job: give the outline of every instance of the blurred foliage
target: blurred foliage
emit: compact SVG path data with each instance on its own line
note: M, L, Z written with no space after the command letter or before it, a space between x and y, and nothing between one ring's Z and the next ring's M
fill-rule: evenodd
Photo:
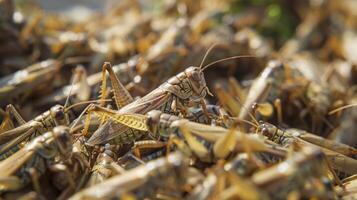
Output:
M262 8L264 11L264 21L254 27L260 34L266 37L272 38L274 41L276 46L281 46L287 39L291 38L294 34L299 21L288 8L287 4L294 2L287 0L233 0L232 4L235 5L230 8L230 12L237 14L244 12L248 9L257 8Z

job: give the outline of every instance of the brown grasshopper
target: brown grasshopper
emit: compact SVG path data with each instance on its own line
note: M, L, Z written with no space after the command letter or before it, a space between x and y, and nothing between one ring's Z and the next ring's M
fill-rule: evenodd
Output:
M286 147L294 143L304 146L313 146L317 147L323 151L326 155L328 159L332 164L334 168L336 168L341 171L351 174L357 173L357 160L351 158L357 154L357 150L354 148L344 144L323 138L313 134L297 129L291 129L283 130L271 124L267 123L261 123L258 127L258 132L260 132L271 140L277 143Z
M170 154L166 157L157 159L149 162L146 165L135 168L126 172L126 173L117 175L98 184L85 189L77 193L73 196L69 198L70 200L91 199L108 199L116 197L120 197L125 194L132 191L140 191L137 195L141 195L137 198L149 197L152 191L158 188L170 188L174 187L177 189L183 187L182 183L184 183L188 166L188 159L178 152Z
M212 65L229 59L234 59L244 57L252 57L250 56L236 56L216 61L205 66L195 67L190 67L173 77L145 96L137 100L133 101L133 99L129 93L115 75L111 67L110 63L104 63L103 68L103 83L101 92L102 96L102 101L106 93L106 86L105 72L108 71L110 75L111 82L113 86L115 102L118 108L117 114L133 113L144 114L153 109L159 109L167 113L177 113L178 110L185 112L187 106L189 106L195 103L201 103L201 104L205 110L205 104L203 100L207 93L210 93L206 84L203 72L203 70ZM113 123L113 121L109 120L96 130L87 142L90 145L102 144L113 139L117 143L126 143L129 141L133 141L141 137L142 133L139 131L134 131L122 125ZM83 132L85 134L87 133L90 119L90 114L87 114L87 125ZM92 105L90 110L102 109L102 107ZM206 53L205 58L210 50L210 49Z
M0 79L0 101L2 106L8 102L8 100L21 94L25 93L29 91L34 91L38 86L43 84L51 80L56 73L61 67L61 62L54 60L46 60L48 61L43 61L30 66L25 69L17 71L16 73L12 74Z
M45 84L51 81L64 65L69 64L73 64L78 63L83 61L83 58L79 57L74 57L70 58L67 58L63 60L57 60L49 59L32 65L24 69L4 77L0 81L0 106L6 105L12 99L24 94L27 95L35 91Z
M235 149L246 149L247 145L243 144L248 142L250 150L272 152L278 153L265 144L264 140L256 135L246 135L233 129L226 129L222 127L218 127L192 122L174 115L167 114L157 110L150 111L146 115L134 114L124 114L120 115L114 111L104 108L93 110L91 110L98 115L113 120L113 122L125 125L135 130L148 131L156 137L171 138L172 140L180 149L189 154L193 153L203 160L208 161L212 160L209 152L206 146L199 141L196 137L201 138L205 141L212 144L212 151L216 158L225 158ZM188 147L180 140L183 139L187 142ZM122 141L128 138L122 137ZM237 143L238 140L242 143Z
M47 111L36 117L32 120L27 122L24 121L13 107L11 112L16 116L17 120L21 122L20 126L10 130L4 132L0 134L0 160L3 160L17 151L23 146L22 142L29 141L29 139L51 130L53 128L56 126L63 125L69 126L71 122L70 121L70 112L72 108L73 108L89 102L82 102L69 106L55 105Z
M0 162L0 168L1 172L0 178L1 192L7 191L18 190L30 182L32 182L35 189L40 192L39 177L45 173L48 167L55 167L55 158L57 157L64 161L71 157L72 149L72 138L67 127L59 126L49 132L36 138L7 159ZM73 181L71 178L70 183L74 186ZM72 176L66 176L69 178Z
M300 151L294 153L284 161L266 169L254 173L251 180L255 185L275 198L280 199L285 199L288 194L292 191L297 190L298 192L303 191L303 195L312 196L319 195L323 199L333 194L333 191L325 187L321 180L327 180L332 183L333 181L330 177L332 171L331 170L323 152L317 148L304 146ZM312 188L305 188L306 182L310 182ZM339 181L338 178L334 180Z

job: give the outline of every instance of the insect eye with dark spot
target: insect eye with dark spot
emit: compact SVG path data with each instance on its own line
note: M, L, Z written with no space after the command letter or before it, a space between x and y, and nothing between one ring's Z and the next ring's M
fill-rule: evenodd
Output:
M269 129L267 127L263 127L262 130L262 134L264 135L268 135L269 133Z
M55 113L55 118L58 119L63 119L65 115L64 111L62 110L57 110Z
M51 109L51 113L52 117L53 117L58 120L63 120L65 118L65 114L64 110L62 106L56 106L52 108Z

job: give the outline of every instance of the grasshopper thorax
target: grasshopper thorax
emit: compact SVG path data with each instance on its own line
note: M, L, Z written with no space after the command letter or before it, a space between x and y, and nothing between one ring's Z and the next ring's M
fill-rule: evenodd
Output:
M71 156L73 144L73 140L69 131L69 128L64 126L56 126L52 131L55 143L55 147L56 146L61 157L65 158L69 158Z

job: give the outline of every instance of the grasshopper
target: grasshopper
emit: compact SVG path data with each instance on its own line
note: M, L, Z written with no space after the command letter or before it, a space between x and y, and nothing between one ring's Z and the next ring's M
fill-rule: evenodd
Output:
M173 77L145 96L135 101L118 80L113 72L109 63L105 63L103 66L104 75L105 70L109 71L113 86L116 103L118 108L120 108L117 112L118 114L123 113L139 113L144 114L149 111L155 109L161 109L165 112L174 113L179 109L184 109L186 105L193 101L202 100L206 95L208 90L203 73L203 68L195 67L189 67L184 71ZM87 142L90 145L101 144L109 141L115 138L117 143L126 143L128 140L133 141L141 137L143 135L138 131L132 131L125 126L116 124L111 121L108 121L95 132ZM102 90L102 95L105 94L105 89ZM123 142L123 137L128 138ZM101 109L97 105L95 109ZM89 120L90 114L88 114Z
M243 144L244 142L249 143L250 149L257 151L276 152L268 147L262 138L256 137L259 135L246 135L233 129L226 129L222 127L218 127L192 122L174 115L167 114L157 110L150 111L146 115L134 114L124 114L120 115L109 109L102 108L99 110L92 110L93 112L102 117L106 117L112 120L116 123L119 123L127 126L135 130L148 131L156 137L161 136L159 137L167 138L174 137L173 142L177 144L179 148L191 155L190 149L200 158L207 161L212 160L209 156L209 152L205 145L200 142L196 137L200 138L209 143L214 144L212 148L216 158L224 158L228 156L230 152L237 148L238 149L245 149L248 147ZM188 149L185 143L180 142L180 138L185 140L189 146ZM237 142L242 142L243 145L238 144ZM122 137L122 141L127 138Z
M65 110L63 106L59 105L55 105L49 110L36 117L36 118L26 123L25 123L18 127L4 132L0 134L0 140L2 144L0 148L0 159L2 160L13 154L14 152L18 151L21 147L20 143L30 138L50 130L55 126L62 125L69 125L70 121L67 112L69 110Z
M31 138L46 132L50 130L56 126L63 125L70 125L70 113L69 111L73 108L89 102L82 102L80 103L74 104L70 106L55 105L40 115L36 117L32 120L28 122L24 123L24 121L19 114L16 114L18 120L22 121L22 125L13 129L4 132L0 134L0 144L2 144L0 147L0 160L2 160L13 154L13 153L17 151L23 146L21 143Z
M356 159L351 158L357 154L357 150L354 148L344 144L323 138L313 134L297 129L291 129L283 130L271 124L267 123L261 123L258 128L258 132L260 132L271 140L277 143L286 147L292 145L290 144L296 143L304 146L306 145L318 147L320 149L325 153L330 162L332 162L333 166L334 167L341 171L352 174L357 173L356 169L357 163Z
M48 167L52 166L52 167L56 168L55 163L56 163L55 158L59 158L61 160L66 160L71 157L72 149L72 138L67 127L62 126L58 126L51 131L37 137L23 148L18 151L7 159L0 162L0 169L1 173L0 178L1 192L8 191L18 190L30 182L32 182L35 189L40 192L39 177L45 173ZM73 179L69 181L73 184ZM70 179L70 175L66 177Z
M186 175L185 174L188 167L188 159L178 152L174 152L166 157L157 159L149 162L146 165L135 168L126 172L126 173L117 175L98 184L85 189L77 193L73 196L69 198L70 200L91 199L108 199L118 197L133 191L137 191L138 198L149 197L152 192L158 188L174 188L179 189L183 187L182 183L184 183Z
M255 185L275 198L280 199L285 199L288 194L292 191L305 191L302 195L309 195L313 196L318 195L324 199L334 193L323 185L321 180L326 180L332 181L329 177L331 171L330 170L327 162L325 156L322 151L314 147L304 147L299 151L288 157L285 161L263 170L258 171L252 175L252 181ZM306 181L311 182L311 188L305 188ZM319 182L314 181L316 180L320 180Z
M104 63L102 72L103 82L101 92L101 100L105 99L106 89L106 80L105 75L107 70L113 87L116 106L120 109L116 112L119 114L132 113L144 114L153 109L159 109L166 113L177 113L179 110L187 114L186 107L199 102L205 111L207 109L204 100L207 93L211 94L206 84L203 71L209 67L217 63L232 59L248 57L253 57L249 55L235 56L219 60L203 66L203 62L210 51L214 46L212 46L206 53L199 67L190 66L182 72L173 77L143 97L135 101L116 76L112 69L110 63ZM90 145L102 144L113 139L117 143L126 143L130 140L133 141L141 137L142 133L138 131L133 131L123 125L112 123L114 122L110 120L97 129L87 142ZM89 126L90 114L87 114L86 125L82 134L86 135ZM102 105L98 106L91 105L91 110L102 109Z
M16 97L29 91L34 91L38 86L43 84L51 80L56 73L60 69L61 65L59 61L53 60L46 60L35 64L28 67L26 69L20 70L14 73L4 77L0 81L0 101L2 106L8 102L12 98Z

